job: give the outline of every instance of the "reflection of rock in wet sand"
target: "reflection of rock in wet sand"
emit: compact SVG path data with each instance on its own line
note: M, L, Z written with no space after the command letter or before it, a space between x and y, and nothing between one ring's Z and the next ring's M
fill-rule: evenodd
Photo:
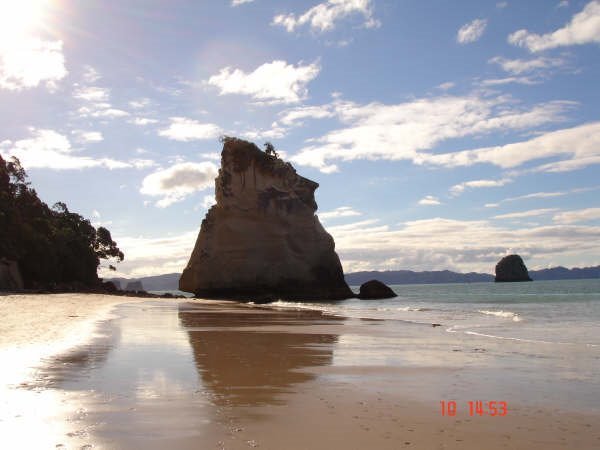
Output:
M278 403L277 394L285 392L294 384L305 382L314 378L313 374L301 370L306 367L332 364L332 344L336 342L338 335L328 334L284 332L269 330L270 325L303 325L310 317L315 318L313 312L283 312L268 310L251 310L239 313L208 308L189 304L180 306L179 315L180 323L186 328L196 364L204 386L212 391L216 404L250 405ZM245 331L240 327L253 327Z

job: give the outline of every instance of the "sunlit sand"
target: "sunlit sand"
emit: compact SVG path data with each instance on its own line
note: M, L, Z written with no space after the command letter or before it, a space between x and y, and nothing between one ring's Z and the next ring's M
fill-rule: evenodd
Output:
M0 296L1 312L12 311L2 331L2 442L21 443L23 448L214 448L241 449L251 447L279 449L322 448L480 448L484 441L486 448L594 448L600 440L598 412L536 401L535 396L510 396L494 385L493 371L468 369L478 352L450 352L439 338L454 339L454 335L430 327L328 316L314 310L286 310L224 302L191 300L186 302L134 299L97 295L68 294L48 296ZM505 417L471 416L463 401L471 392L509 399L509 412ZM440 414L440 399L457 399L457 415L450 417ZM506 385L523 381L507 372L500 375ZM420 352L409 349L407 342L419 343Z

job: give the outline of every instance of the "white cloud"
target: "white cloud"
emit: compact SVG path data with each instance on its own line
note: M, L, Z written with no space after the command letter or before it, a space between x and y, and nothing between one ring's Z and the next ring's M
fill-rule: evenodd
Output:
M151 101L149 98L138 98L140 99L132 100L129 102L129 106L134 109L141 109L146 107L150 105Z
M428 195L423 198L419 200L418 204L427 206L440 205L441 203L438 198L430 195Z
M106 103L95 103L90 106L85 106L78 109L78 114L83 118L87 117L100 118L114 118L130 116L128 112L115 108L110 107L110 105Z
M188 261L198 234L198 230L194 229L178 235L157 237L131 236L121 236L113 234L113 238L117 242L119 247L125 254L125 260L117 266L118 272L108 272L102 275L109 277L119 276L138 277L156 275L176 272L181 273Z
M205 195L202 202L202 206L204 209L208 209L212 206L216 204L216 200L214 195Z
M171 124L166 129L160 130L158 134L163 137L174 140L186 142L196 140L214 139L220 135L222 131L217 125L210 123L201 123L195 120L183 117L170 117Z
M589 186L591 187L575 188L571 189L562 191L547 191L535 192L518 196L513 197L505 198L501 200L497 203L491 204L486 204L485 207L496 207L503 203L518 201L523 200L552 198L564 196L572 194L579 193L594 191L600 189L600 186Z
M30 128L31 138L19 140L5 147L8 151L3 151L4 156L8 157L17 156L26 169L39 168L47 168L60 170L73 169L80 169L98 167L104 167L110 169L120 169L133 167L131 163L112 159L82 156L76 153L67 137L53 130Z
M396 227L381 225L376 221L366 220L351 224L327 227L335 240L336 248L346 272L357 270L395 270L400 269L423 270L443 270L476 271L492 273L496 262L509 251L522 254L528 267L554 265L572 256L590 265L597 265L600 252L600 227L559 225L543 226L528 226L521 229L506 228L485 220L457 220L442 218L434 218L406 222Z
M494 219L510 219L530 217L534 217L549 214L558 210L555 208L545 208L541 209L536 209L532 210L509 213L493 216Z
M542 165L533 170L547 172L557 172L578 169L590 165L600 163L600 122L594 122L570 128L548 132L529 140L498 146L441 154L431 154L423 156L423 161L432 164L439 164L447 167L468 166L480 163L488 163L504 168L516 167L533 160L552 157L563 156L570 157L566 160Z
M512 182L512 180L508 178L504 178L499 180L490 180L488 179L474 180L460 183L455 185L450 188L450 192L452 196L457 196L463 193L466 189L483 188L496 187L500 187Z
M253 2L255 0L232 0L231 2L231 6L233 7L238 6L244 4Z
M331 131L323 136L309 141L309 145L301 149L292 159L296 163L317 168L325 173L335 171L339 168L330 161L365 159L410 160L419 165L431 161L441 164L452 157L445 155L431 155L424 152L449 139L470 136L480 136L495 131L520 130L562 120L564 111L574 106L569 102L553 102L536 105L527 110L515 105L510 97L451 96L445 95L440 97L417 99L403 103L389 105L374 103L363 105L342 101L335 101L331 106L336 116L347 127Z
M510 202L521 200L534 199L546 198L550 198L562 196L567 195L570 191L558 191L554 192L537 192L523 195L515 197L506 198L501 200L496 206L501 203Z
M281 60L277 60L262 65L249 73L229 67L224 68L217 74L210 77L207 83L218 88L221 95L232 94L239 94L248 95L256 100L268 103L295 103L305 98L308 92L306 85L318 75L320 68L317 63L306 65L293 65Z
M600 43L600 1L594 0L586 5L582 11L574 15L570 22L562 28L550 33L541 35L532 33L525 29L519 30L509 35L508 42L514 45L526 48L531 52L536 52L564 46L579 45L593 43Z
M58 82L67 75L62 41L45 41L30 37L3 36L0 31L0 89L17 90L36 87L43 83L49 90L55 90Z
M487 20L483 19L476 19L471 22L464 25L458 30L457 35L457 42L461 44L465 44L474 42L480 39L484 32L486 28L487 24Z
M533 85L542 83L552 75L559 70L565 70L567 65L567 60L563 58L540 57L529 59L508 59L500 56L496 56L487 61L491 64L498 64L502 70L512 75L504 78L486 79L479 82L480 86L492 86L503 85L513 83L527 85Z
M248 130L241 133L241 135L247 139L257 141L255 140L270 139L278 139L283 138L286 134L287 130L284 128L276 125L269 129L262 130L258 129Z
M508 6L508 2L504 1L500 2L498 2L496 3L496 7L499 9L503 9L507 7Z
M96 131L74 130L70 132L76 137L79 142L86 143L94 143L103 141L103 136L101 132Z
M588 208L584 209L562 212L554 216L553 219L555 222L563 224L570 224L578 222L582 222L596 220L600 219L600 208Z
M146 118L140 117L136 117L131 120L131 124L132 123L136 125L143 126L156 123L159 121L156 119Z
M327 211L318 213L319 218L324 221L326 220L333 219L341 217L348 217L357 216L361 215L361 213L348 206L342 206L344 207L339 207L331 211Z
M557 7L560 8L568 7L569 5L569 1L567 0L562 0L558 3Z
M95 68L89 65L85 65L87 66L84 66L84 70L82 76L83 81L88 84L90 84L94 83L100 79L101 79L101 75L100 74Z
M511 77L500 78L490 79L481 80L480 84L483 86L493 86L504 85L513 83L527 85L533 85L538 84L542 81L537 78L530 77L526 76L516 77Z
M535 172L548 172L552 173L565 172L577 170L596 164L600 164L600 155L593 155L595 156L581 157L576 157L572 159L554 162L541 165L532 170Z
M220 161L221 157L221 154L218 152L210 152L208 153L203 153L199 155L201 157L207 159L215 160L216 161Z
M561 58L540 57L527 60L519 59L509 59L498 56L490 59L489 63L497 64L505 71L517 75L524 73L550 68L559 67L565 64L565 60Z
M272 24L284 27L288 32L292 32L301 27L307 24L314 32L324 32L333 30L338 21L352 15L362 15L364 19L363 26L367 28L375 28L380 26L380 22L374 18L372 9L371 0L329 0L311 8L299 16L292 14L281 14L274 17Z
M156 206L163 208L180 201L197 191L201 191L214 186L214 180L218 173L218 168L214 163L210 162L193 163L189 162L177 163L166 169L161 169L149 175L144 178L140 192L145 195L163 197L157 201Z
M157 165L155 161L147 159L134 158L134 159L129 160L129 164L133 167L137 169L143 169L156 166Z
M395 270L400 269L423 270L457 270L463 272L474 271L492 273L495 265L508 251L521 254L529 268L553 266L572 258L585 265L597 265L600 252L600 227L565 225L539 226L526 226L521 229L507 228L485 220L473 221L464 221L441 218L408 221L395 227L380 224L372 219L327 228L335 239L336 248L346 272L358 270ZM174 236L142 237L113 236L127 256L119 266L119 271L124 274L137 277L150 275L179 272L185 267L199 232L195 229Z
M110 90L106 88L89 86L85 87L81 87L76 89L73 94L74 98L83 100L91 102L103 102L108 101L110 94Z
M335 114L329 105L324 105L322 106L303 106L296 108L289 109L280 113L279 122L287 126L295 126L302 125L302 119L319 119L333 117Z
M77 86L73 93L73 97L83 102L84 106L81 106L77 111L80 118L85 118L89 117L96 118L116 118L129 116L129 113L123 110L115 108L110 104L110 89L94 86Z
M445 91L446 91L456 86L454 82L444 82L437 86L437 88L442 90Z

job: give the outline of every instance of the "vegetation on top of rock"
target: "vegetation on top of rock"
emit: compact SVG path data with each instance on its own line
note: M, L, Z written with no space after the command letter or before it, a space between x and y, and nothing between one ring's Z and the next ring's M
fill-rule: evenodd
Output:
M64 203L58 202L51 208L39 199L38 195L27 180L27 175L17 158L7 161L0 157L0 256L18 262L23 279L26 288L51 288L68 284L76 284L84 286L97 286L101 283L96 273L101 259L121 262L125 257L112 238L109 230L103 227L95 228L87 219L76 213L71 212Z

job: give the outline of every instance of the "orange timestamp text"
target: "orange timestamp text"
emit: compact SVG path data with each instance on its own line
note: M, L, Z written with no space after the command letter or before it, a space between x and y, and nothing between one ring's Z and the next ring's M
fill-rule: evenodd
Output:
M469 416L481 416L502 417L508 415L508 407L506 401L486 401L476 400L465 402L468 409ZM457 402L453 400L447 401L444 400L440 401L441 413L442 416L455 416L457 413Z

